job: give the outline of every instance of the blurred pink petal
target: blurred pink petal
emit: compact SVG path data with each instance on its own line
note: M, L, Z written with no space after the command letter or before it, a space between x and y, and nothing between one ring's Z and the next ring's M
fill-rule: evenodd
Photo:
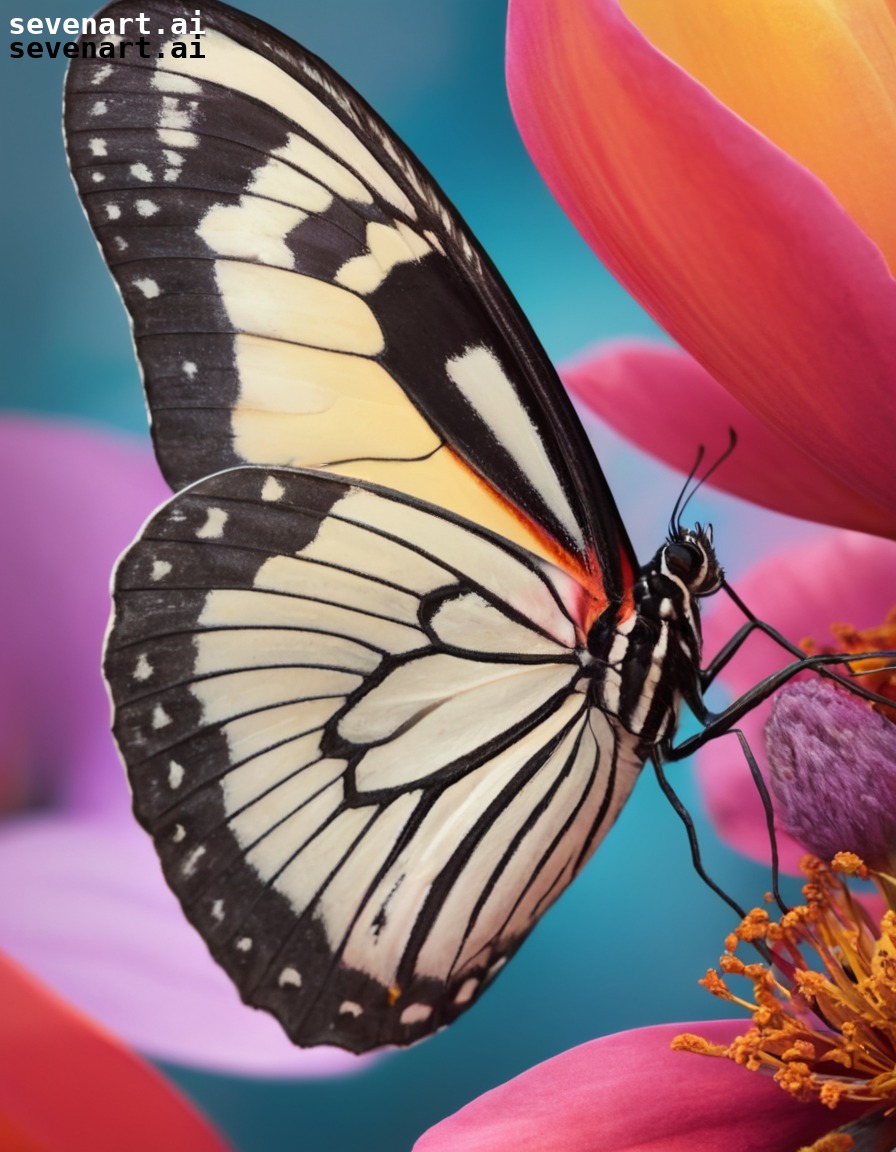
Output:
M98 1020L152 1056L234 1073L312 1077L361 1067L356 1058L333 1050L300 1051L292 1046L273 1019L244 1006L167 889L150 842L133 820L125 777L109 731L109 706L100 672L101 649L110 606L108 588L112 565L154 507L170 494L147 448L100 432L41 420L6 418L0 421L0 485L7 496L0 506L0 535L7 547L0 582L4 642L0 647L0 801L5 807L0 836L0 946Z
M805 453L862 494L867 502L896 518L896 489L892 482L893 431L896 426L896 285L879 248L840 205L822 181L715 98L709 90L656 49L623 13L617 0L512 0L509 13L507 75L512 107L527 148L563 208L607 266L660 323L736 399L794 449Z
M0 529L7 553L0 574L4 642L0 650L0 795L16 793L20 800L61 805L72 811L130 807L126 785L109 735L109 704L100 672L102 644L109 613L109 581L113 565L153 508L170 495L150 452L134 441L74 425L6 416L0 422L0 485L6 495L0 506Z
M701 444L707 448L706 462L713 462L727 446L729 427L735 430L739 440L735 452L712 477L711 484L744 499L788 515L881 535L896 535L896 515L865 500L852 486L839 479L820 461L807 456L748 411L692 358L671 346L621 341L594 348L560 367L566 387L622 435L661 460L687 474L694 463L695 446Z
M896 600L896 543L853 533L828 531L799 547L770 556L737 581L737 591L750 610L796 644L809 636L821 646L830 642L830 624L843 621L862 629L881 623ZM712 741L698 756L698 772L708 813L725 841L750 857L765 862L770 857L764 814L737 741L731 736ZM755 635L726 669L722 680L731 697L741 695L790 659L770 639ZM704 625L704 652L710 657L744 622L734 605L722 594L706 609ZM740 724L760 765L765 768L763 730L771 705L767 702L753 709ZM782 832L777 833L782 865L787 871L796 872L799 858L806 850Z
M424 1134L414 1146L414 1152L613 1152L754 1152L759 1148L796 1149L846 1120L815 1104L798 1104L768 1078L745 1070L726 1060L670 1050L672 1037L691 1030L716 1043L727 1043L746 1028L746 1020L655 1026L601 1038L568 1051L533 1068L480 1097Z
M198 1112L162 1075L0 953L0 1093L0 1145L8 1152L216 1152L227 1152L229 1145Z
M134 821L60 814L8 820L0 838L0 874L17 878L0 889L0 941L11 955L84 1011L152 1057L222 1072L271 1076L320 1076L362 1068L360 1059L332 1048L301 1051L292 1045L272 1016L243 1005L229 978L210 957L203 941L185 919L175 898L164 883L151 841Z

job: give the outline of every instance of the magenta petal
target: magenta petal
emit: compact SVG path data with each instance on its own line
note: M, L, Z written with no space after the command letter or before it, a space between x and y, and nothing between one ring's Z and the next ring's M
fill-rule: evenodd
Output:
M140 1050L156 1058L240 1075L317 1076L360 1069L363 1061L335 1049L300 1050L293 1046L271 1016L243 1005L227 976L212 960L203 941L185 919L175 899L165 885L150 840L134 822L117 822L105 818L50 816L7 820L0 836L0 875L15 879L0 886L0 946L75 1005Z
M768 426L747 410L693 359L677 349L662 345L621 341L596 348L561 366L561 376L569 389L617 431L649 453L685 473L693 466L696 445L707 447L709 459L717 458L727 445L729 428L738 434L738 448L712 478L711 484L749 501L792 516L883 535L896 536L896 519L892 513L869 502L817 461L785 442Z
M579 1046L537 1066L484 1095L425 1133L414 1146L414 1152L673 1152L755 1152L758 1148L795 1149L833 1127L831 1112L817 1105L797 1103L769 1079L738 1067L727 1060L671 1051L672 1037L689 1030L720 1044L745 1031L748 1021L713 1021L684 1025L661 1025L613 1035Z
M109 703L100 672L102 644L110 609L109 582L113 565L154 507L171 495L148 449L129 439L70 424L7 416L0 420L0 532L5 554L0 570L3 642L0 646L0 764L5 765L0 783L0 804L12 809L28 801L92 809L130 806L123 774L109 735Z
M809 636L822 646L832 643L830 624L842 621L863 629L881 623L896 600L896 543L848 532L829 531L800 546L768 557L735 583L738 593L753 612L796 643ZM707 810L721 836L733 847L756 860L768 861L769 851L763 810L737 742L730 737L712 741L698 756L698 773ZM724 687L733 695L740 695L787 662L788 658L770 639L759 636L751 638L723 675ZM744 623L741 614L722 594L706 611L704 627L705 652L709 657ZM752 709L740 725L760 765L765 766L763 728L771 707L769 702ZM783 833L779 833L782 867L794 873L805 849Z

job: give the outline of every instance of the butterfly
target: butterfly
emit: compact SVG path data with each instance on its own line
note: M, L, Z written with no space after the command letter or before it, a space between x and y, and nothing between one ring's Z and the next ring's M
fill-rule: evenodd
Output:
M327 65L269 26L213 0L201 7L202 37L179 34L187 14L171 0L122 0L104 9L67 74L64 121L71 168L89 220L132 320L159 463L176 495L153 515L118 565L104 667L114 704L114 734L127 767L136 817L153 838L169 885L246 1002L275 1014L293 1042L337 1044L355 1051L411 1043L449 1023L476 1001L609 830L647 759L670 745L682 700L705 717L698 601L723 581L710 530L678 523L650 562L639 565L608 486L554 369L499 275L437 184L369 106ZM150 29L139 51L121 23L141 16Z

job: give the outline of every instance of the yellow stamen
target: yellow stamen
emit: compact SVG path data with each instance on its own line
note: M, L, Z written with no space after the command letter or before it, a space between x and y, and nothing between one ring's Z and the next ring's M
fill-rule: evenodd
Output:
M855 854L840 853L830 869L812 856L803 860L805 904L789 910L775 923L764 909L754 909L727 940L719 971L710 970L700 983L718 997L745 1007L752 1014L753 1026L726 1047L689 1035L677 1037L672 1047L706 1055L723 1056L751 1070L770 1071L781 1087L799 1099L815 1099L833 1110L841 1099L882 1103L896 1108L896 912L886 911L878 929L846 885L843 875L865 877L872 873ZM764 942L773 956L773 968L758 962L746 963L734 954L738 944ZM752 982L752 1000L737 997L721 975L744 977ZM813 1145L813 1152L852 1147L837 1136L841 1143Z
M810 655L819 652L841 652L845 654L875 651L891 651L896 649L896 606L890 610L883 624L865 629L857 629L850 624L836 623L831 625L830 630L836 642L832 648L816 646L813 640L808 639L800 645ZM875 693L896 701L896 668L891 658L881 657L846 663L849 670L859 678L862 686ZM872 703L872 707L890 720L896 722L896 706L890 707L884 704Z

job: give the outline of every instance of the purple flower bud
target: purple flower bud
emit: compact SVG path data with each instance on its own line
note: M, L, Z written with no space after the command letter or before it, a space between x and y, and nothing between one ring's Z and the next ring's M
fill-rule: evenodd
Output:
M888 868L896 854L896 726L850 693L820 680L792 684L778 693L765 729L765 743L771 770L770 782L778 825L826 862L840 851L856 852L871 868Z

